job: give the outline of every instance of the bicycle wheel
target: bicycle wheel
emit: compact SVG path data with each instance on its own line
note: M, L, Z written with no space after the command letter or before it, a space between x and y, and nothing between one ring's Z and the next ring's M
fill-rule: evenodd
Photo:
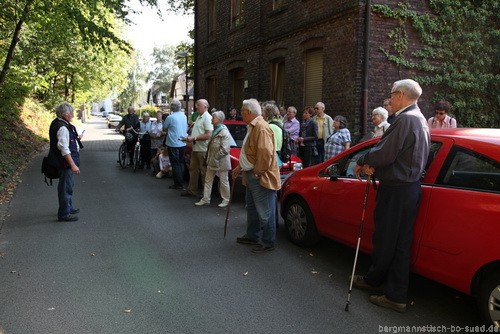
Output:
M134 172L138 169L141 162L140 152L140 148L141 147L137 146L134 151Z
M119 149L119 159L118 161L121 167L124 168L126 167L127 161L126 163L127 153L127 146L125 142L123 143L122 143Z

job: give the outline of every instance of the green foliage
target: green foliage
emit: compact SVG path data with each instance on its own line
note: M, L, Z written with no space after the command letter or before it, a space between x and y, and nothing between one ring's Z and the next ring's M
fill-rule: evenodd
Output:
M171 11L184 15L193 14L194 12L194 0L167 0L167 4L169 5Z
M158 87L161 91L166 92L170 92L171 83L178 71L175 61L174 48L169 45L164 45L162 48L154 47L152 56L153 62L153 67L151 71L148 76L148 81L153 83L154 86Z
M0 169L0 203L4 197L2 192L11 190L11 182L16 172L29 162L31 157L35 151L39 151L45 148L45 142L48 138L47 133L50 123L53 118L53 114L35 101L26 97L28 88L18 85L10 80L5 83L0 89L0 132Z
M187 54L187 73L188 77L192 77L194 73L194 43L190 42L181 42L175 49L175 58L176 64L179 69L185 70L186 64L186 57L179 56L179 53L186 52ZM192 30L188 33L194 42L194 30Z
M159 109L155 106L150 105L146 105L146 106L140 108L138 112L139 114L140 115L141 115L146 112L150 114L150 115L153 119L156 117L156 113L158 110Z
M418 13L408 4L398 2L397 6L377 5L372 6L374 12L385 18L396 20L398 24L388 35L393 41L392 49L381 49L388 59L401 67L418 70L420 75L414 78L424 85L436 87L435 100L446 99L453 104L453 111L462 127L500 127L500 115L498 110L500 103L500 85L499 62L500 49L499 45L500 31L497 26L500 21L500 3L495 0L476 1L430 0L429 5L433 13ZM417 50L410 50L408 43L408 32L411 28L418 33L422 46Z
M76 105L96 100L101 100L115 92L120 92L127 84L127 75L133 62L129 56L132 47L121 37L123 23L129 22L127 16L130 10L125 0L110 1L100 0L73 1L61 0L37 0L33 4L21 31L20 40L16 46L11 65L9 76L15 76L19 84L29 88L29 92L50 107L62 100L68 100ZM19 22L25 2L33 0L15 1L0 0L0 59L7 59L7 51L10 45L14 29ZM157 5L157 0L140 0L141 3L153 6Z

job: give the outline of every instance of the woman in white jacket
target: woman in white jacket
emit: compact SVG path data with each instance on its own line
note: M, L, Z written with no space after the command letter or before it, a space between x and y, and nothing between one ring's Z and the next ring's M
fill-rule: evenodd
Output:
M203 198L194 205L198 206L210 205L213 181L216 174L219 176L219 192L222 198L222 202L218 206L222 208L226 207L229 204L230 190L228 174L231 169L230 156L230 148L234 141L228 129L223 123L225 116L222 111L216 111L212 113L212 124L214 125L214 129L208 145L205 161L207 168L205 177L204 192Z

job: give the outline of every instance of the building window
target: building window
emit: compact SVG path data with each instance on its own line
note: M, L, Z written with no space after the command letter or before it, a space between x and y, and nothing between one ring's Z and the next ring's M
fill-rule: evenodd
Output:
M211 76L206 79L206 90L207 88L206 95L207 100L209 103L209 105L214 106L217 104L217 77L215 76Z
M315 105L318 101L322 101L322 94L323 72L323 49L318 50L312 50L305 53L305 64L304 73L305 71L304 86L305 84L304 90L305 94L304 99L304 105Z
M271 71L272 78L271 79L271 99L276 101L278 106L283 106L284 104L285 77L285 63L284 59L279 59L272 63L271 66L272 70Z
M276 10L281 8L285 6L287 2L287 0L273 0L273 10Z
M232 27L237 27L244 23L243 16L243 12L244 0L231 0L232 4Z
M208 38L209 40L213 40L215 39L216 29L216 0L209 0L209 7L208 28Z
M232 104L234 106L241 106L242 102L244 98L244 90L245 86L244 73L244 69L242 68L238 68L231 71L229 76L230 76L232 83L232 93L233 97Z

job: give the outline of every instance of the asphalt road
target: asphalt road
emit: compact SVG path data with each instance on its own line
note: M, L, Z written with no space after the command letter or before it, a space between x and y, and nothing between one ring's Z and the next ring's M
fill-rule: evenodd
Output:
M401 314L369 304L367 292L353 290L349 312L344 311L354 251L327 240L314 249L304 249L293 245L285 238L283 226L278 231L278 247L273 253L252 254L249 246L237 244L234 240L245 232L245 216L243 190L240 185L231 208L227 238L222 238L226 210L217 207L219 199L213 198L211 207L194 207L196 199L179 196L179 191L168 189L172 179L155 179L144 170L134 174L130 168L121 169L117 163L117 150L122 138L107 128L103 119L94 118L85 124L86 132L83 143L81 175L76 177L74 204L81 209L79 222L57 223L57 183L52 187L46 186L40 173L41 155L36 157L25 172L10 204L1 208L0 251L0 333L50 333L373 333L394 332L395 326L415 326L422 331L423 326L440 326L450 332L452 326L459 328L480 324L473 300L445 287L415 275L411 277L410 305L407 314ZM369 266L369 258L361 255L358 272L363 272Z

